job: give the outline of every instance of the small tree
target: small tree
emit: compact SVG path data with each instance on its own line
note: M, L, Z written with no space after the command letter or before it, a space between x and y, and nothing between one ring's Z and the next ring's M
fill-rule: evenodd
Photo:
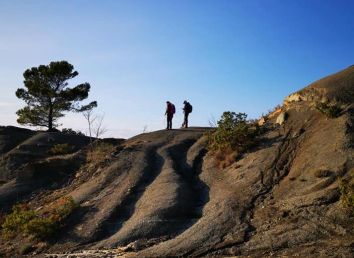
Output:
M104 115L100 116L101 115L96 115L93 111L93 109L89 109L87 110L86 110L82 113L88 124L88 135L90 139L90 144L92 151L93 149L93 142L92 137L98 138L107 132L107 129L103 126Z
M230 150L240 152L242 152L246 150L254 144L254 139L258 132L258 128L251 125L247 120L247 115L244 113L237 113L227 111L229 112L224 112L221 118L217 123L217 127L215 130L208 133L208 143L209 150L214 151L221 151Z
M79 84L73 88L69 88L67 81L77 76L78 72L74 71L74 67L66 61L60 61L56 62L52 62L48 65L42 65L26 70L23 75L25 88L18 88L15 95L26 102L27 106L15 112L18 116L17 122L20 124L25 124L33 126L40 126L47 127L50 132L52 130L59 125L56 123L59 118L64 116L63 112L68 111L81 112L89 110L97 106L97 102L95 101L80 107L79 102L87 98L90 88L90 84L88 83Z

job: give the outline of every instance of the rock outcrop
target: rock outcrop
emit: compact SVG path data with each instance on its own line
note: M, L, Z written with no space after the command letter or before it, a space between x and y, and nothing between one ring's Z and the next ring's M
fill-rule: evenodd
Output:
M309 85L303 89L299 91L288 96L284 101L285 106L286 104L293 102L305 101L310 102L335 102L341 104L350 104L354 103L354 89L353 85L354 77L354 64L348 68L323 78Z

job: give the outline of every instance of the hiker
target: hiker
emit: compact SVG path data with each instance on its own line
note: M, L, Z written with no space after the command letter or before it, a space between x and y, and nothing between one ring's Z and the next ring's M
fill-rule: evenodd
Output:
M182 103L184 104L183 110L184 114L184 121L182 125L182 128L188 128L188 117L191 112L192 114L192 109L193 109L192 105L187 101L186 100Z
M170 130L172 129L172 122L173 116L175 113L175 108L174 103L173 105L170 101L166 101L167 105L167 106L166 110L165 115L167 115L167 128L165 129Z

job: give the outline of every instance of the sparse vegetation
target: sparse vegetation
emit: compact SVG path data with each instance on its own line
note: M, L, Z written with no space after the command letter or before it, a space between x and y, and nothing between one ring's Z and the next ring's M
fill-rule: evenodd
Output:
M239 153L230 149L226 149L228 150L218 150L216 151L214 156L216 164L220 169L224 169L224 168L228 167L235 162L239 155Z
M8 239L20 235L28 235L41 240L46 240L56 234L66 218L70 215L77 206L77 205L71 197L63 197L51 206L44 209L40 212L32 209L26 204L18 204L13 207L11 213L4 217L4 221L2 224L2 232L4 237Z
M113 144L101 142L99 142L93 145L94 147L89 149L88 153L87 154L87 163L92 165L96 165L102 163L106 159L107 155L108 155L115 151L115 147Z
M259 131L259 127L255 124L251 123L246 120L247 116L245 113L224 112L221 118L217 123L217 127L215 130L207 132L208 142L208 150L215 154L215 158L219 164L222 168L226 167L232 164L238 156L251 148L255 143L255 138Z
M349 176L345 178L341 178L340 181L339 187L341 194L341 200L344 206L349 209L353 217L354 215L354 169L353 169L349 172Z
M62 133L69 135L84 136L85 136L85 134L78 130L79 131L76 131L70 128L63 128L62 131Z
M65 144L56 144L50 149L49 153L53 155L62 155L72 153L74 150L74 146L71 145L67 143L63 143Z
M326 102L327 103L317 103L315 108L325 115L330 118L335 118L339 116L342 111L342 110L339 106L335 104L331 104Z

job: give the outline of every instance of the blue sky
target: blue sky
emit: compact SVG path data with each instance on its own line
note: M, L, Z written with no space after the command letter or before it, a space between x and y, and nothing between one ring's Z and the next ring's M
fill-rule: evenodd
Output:
M106 136L127 137L142 132L144 127L149 131L164 128L165 100L175 103L177 110L173 125L178 128L182 121L182 103L184 99L190 100L194 108L191 118L191 125L206 126L212 117L219 118L224 110L248 113L250 118L256 118L281 102L285 96L322 77L354 64L354 1L307 0L217 1L170 0L118 1L32 1L0 0L0 125L17 125L15 111L25 104L14 96L16 89L23 86L23 72L28 68L59 60L66 60L74 65L79 75L70 85L88 81L92 87L88 101L97 99L99 106L95 112L105 115ZM85 131L85 121L81 115L69 114L61 122L63 126Z

